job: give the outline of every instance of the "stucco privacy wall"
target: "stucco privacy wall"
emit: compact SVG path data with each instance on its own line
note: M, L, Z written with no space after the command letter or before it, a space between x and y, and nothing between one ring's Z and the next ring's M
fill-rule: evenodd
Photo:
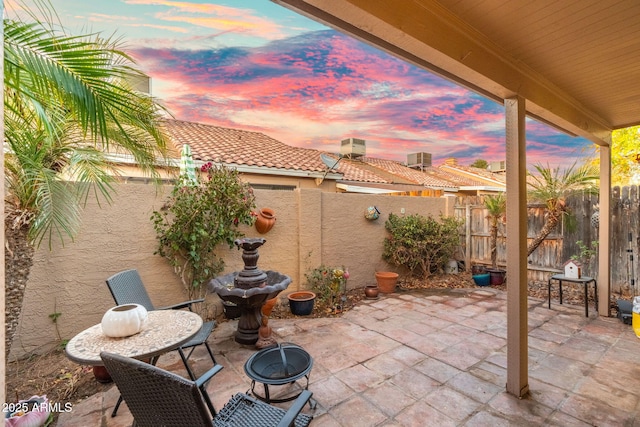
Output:
M42 352L56 345L59 339L69 339L82 330L100 321L104 312L114 304L105 282L106 278L119 271L130 268L138 269L154 304L160 306L186 300L186 294L167 260L153 254L157 243L150 217L153 211L159 209L171 190L170 186L160 187L144 184L119 184L111 206L103 202L101 207L90 199L83 213L81 231L74 242L67 242L65 247L55 241L50 252L46 244L37 250L26 292L18 332L11 349L10 360L35 352ZM349 287L358 287L374 281L374 271L386 268L381 260L382 244L385 234L384 223L390 212L397 213L430 215L453 214L453 203L444 198L398 197L321 192L317 189L300 189L291 191L255 190L257 206L275 209L277 221L270 233L261 236L252 226L243 229L247 237L263 237L268 241L260 250L259 268L277 270L292 277L293 281L287 291L304 288L304 272L321 264L336 266L345 265L350 271ZM225 273L240 270L244 264L236 247L219 251L226 261ZM364 218L364 210L374 204L383 213L377 221L369 221ZM61 313L55 326L49 315L55 312ZM219 306L218 296L212 295L207 300Z

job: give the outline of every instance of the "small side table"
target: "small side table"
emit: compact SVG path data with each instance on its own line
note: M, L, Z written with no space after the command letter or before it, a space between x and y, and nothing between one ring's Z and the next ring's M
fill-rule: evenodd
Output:
M561 305L563 301L562 282L569 282L583 284L584 286L585 317L588 317L588 285L593 282L594 286L595 306L596 312L598 309L598 299L597 282L595 278L584 276L580 278L574 278L568 277L562 274L557 274L550 277L548 281L548 307L551 308L551 289L552 281L557 281L559 284L559 301Z

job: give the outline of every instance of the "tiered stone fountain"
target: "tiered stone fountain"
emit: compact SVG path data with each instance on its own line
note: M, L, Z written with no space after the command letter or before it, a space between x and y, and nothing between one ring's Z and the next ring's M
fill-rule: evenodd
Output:
M242 238L234 242L238 248L243 250L242 257L245 265L243 270L214 278L208 284L209 291L218 295L222 300L234 303L239 307L241 313L235 335L235 341L241 344L253 345L257 343L259 336L259 330L262 323L262 307L267 300L274 298L282 291L286 289L291 282L290 277L275 271L262 271L256 266L259 257L258 248L267 241L262 238Z

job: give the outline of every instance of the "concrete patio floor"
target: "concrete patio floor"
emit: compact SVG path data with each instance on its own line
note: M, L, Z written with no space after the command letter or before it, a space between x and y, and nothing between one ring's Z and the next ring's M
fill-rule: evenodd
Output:
M506 392L506 293L493 288L407 291L382 296L376 300L366 300L340 318L303 318L270 320L277 341L297 343L310 353L314 360L309 387L317 404L315 411L305 406L304 412L314 414L313 426L640 426L640 341L629 326L614 318L597 317L594 309L586 319L583 306L560 305L554 302L549 310L546 300L529 299L529 397L520 400ZM256 351L254 347L236 344L233 337L237 321L219 324L210 339L217 361L225 367L207 386L218 409L235 393L248 391L251 383L243 368L245 361ZM114 427L131 425L132 418L124 403L114 419L110 414L119 394L114 386L107 391L93 396L73 407L73 412L61 414L58 421L59 427L88 426ZM184 375L184 369L175 351L160 358L158 365ZM204 372L212 363L205 352L195 352L198 373ZM286 394L288 385L278 388L271 386L271 395L278 391Z

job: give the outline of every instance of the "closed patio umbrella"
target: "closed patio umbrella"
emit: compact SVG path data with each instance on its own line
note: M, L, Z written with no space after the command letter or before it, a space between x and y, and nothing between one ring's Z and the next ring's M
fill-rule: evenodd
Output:
M194 164L190 147L187 143L182 146L180 166L180 177L186 177L186 183L189 185L197 185L198 181L197 178Z

